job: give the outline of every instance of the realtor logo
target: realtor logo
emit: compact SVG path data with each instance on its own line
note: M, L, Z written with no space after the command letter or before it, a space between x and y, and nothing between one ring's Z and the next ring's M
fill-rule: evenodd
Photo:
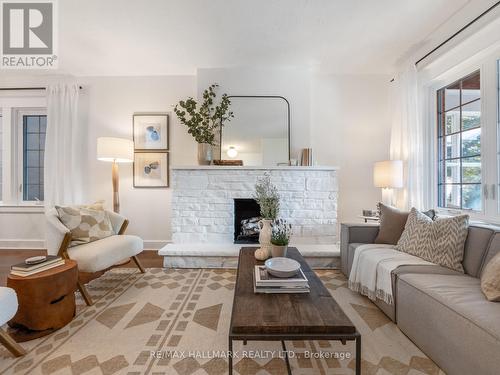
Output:
M2 34L1 39L2 44L1 49L1 67L5 69L47 69L56 68L57 58L55 51L55 6L54 2L49 0L43 1L38 1L24 2L17 0L0 0L2 26L1 30Z

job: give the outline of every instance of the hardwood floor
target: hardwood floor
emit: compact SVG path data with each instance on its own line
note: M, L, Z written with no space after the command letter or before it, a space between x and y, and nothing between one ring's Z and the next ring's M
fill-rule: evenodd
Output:
M0 250L0 286L5 286L8 274L10 273L10 267L15 264L22 262L27 258L39 255L46 255L46 250ZM139 254L138 257L141 263L144 268L159 268L163 267L163 257L159 256L156 250L146 250ZM103 274L105 271L93 274L80 273L80 280L85 283ZM129 262L119 266L120 267L136 268L135 264L130 258Z

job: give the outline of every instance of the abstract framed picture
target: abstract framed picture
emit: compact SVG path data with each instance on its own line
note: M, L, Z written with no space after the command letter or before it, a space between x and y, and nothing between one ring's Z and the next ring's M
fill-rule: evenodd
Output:
M134 170L133 179L135 188L165 188L169 187L169 154L166 152L134 152Z
M150 150L167 151L169 147L169 121L168 114L133 114L133 128L134 146L136 150Z

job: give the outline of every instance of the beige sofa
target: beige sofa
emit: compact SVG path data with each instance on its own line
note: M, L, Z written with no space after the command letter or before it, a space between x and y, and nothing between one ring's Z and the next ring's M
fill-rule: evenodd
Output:
M464 274L439 266L401 266L392 272L392 281L394 304L389 305L379 300L375 303L415 344L449 375L475 374L484 375L500 373L500 303L489 302L481 292L480 277L488 261L500 251L500 227L481 225L471 225L465 246L463 265L465 270ZM348 278L356 248L362 244L373 242L378 232L378 225L368 224L341 224L341 270Z

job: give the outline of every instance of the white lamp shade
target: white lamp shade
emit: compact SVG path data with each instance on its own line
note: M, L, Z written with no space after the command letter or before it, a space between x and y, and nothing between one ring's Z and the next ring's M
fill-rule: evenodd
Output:
M374 173L373 178L375 187L384 188L403 188L403 162L400 160L389 160L387 161L376 162L374 165Z
M132 140L122 138L106 137L99 137L97 140L97 159L103 161L123 163L128 163L133 162L134 150L134 144Z

